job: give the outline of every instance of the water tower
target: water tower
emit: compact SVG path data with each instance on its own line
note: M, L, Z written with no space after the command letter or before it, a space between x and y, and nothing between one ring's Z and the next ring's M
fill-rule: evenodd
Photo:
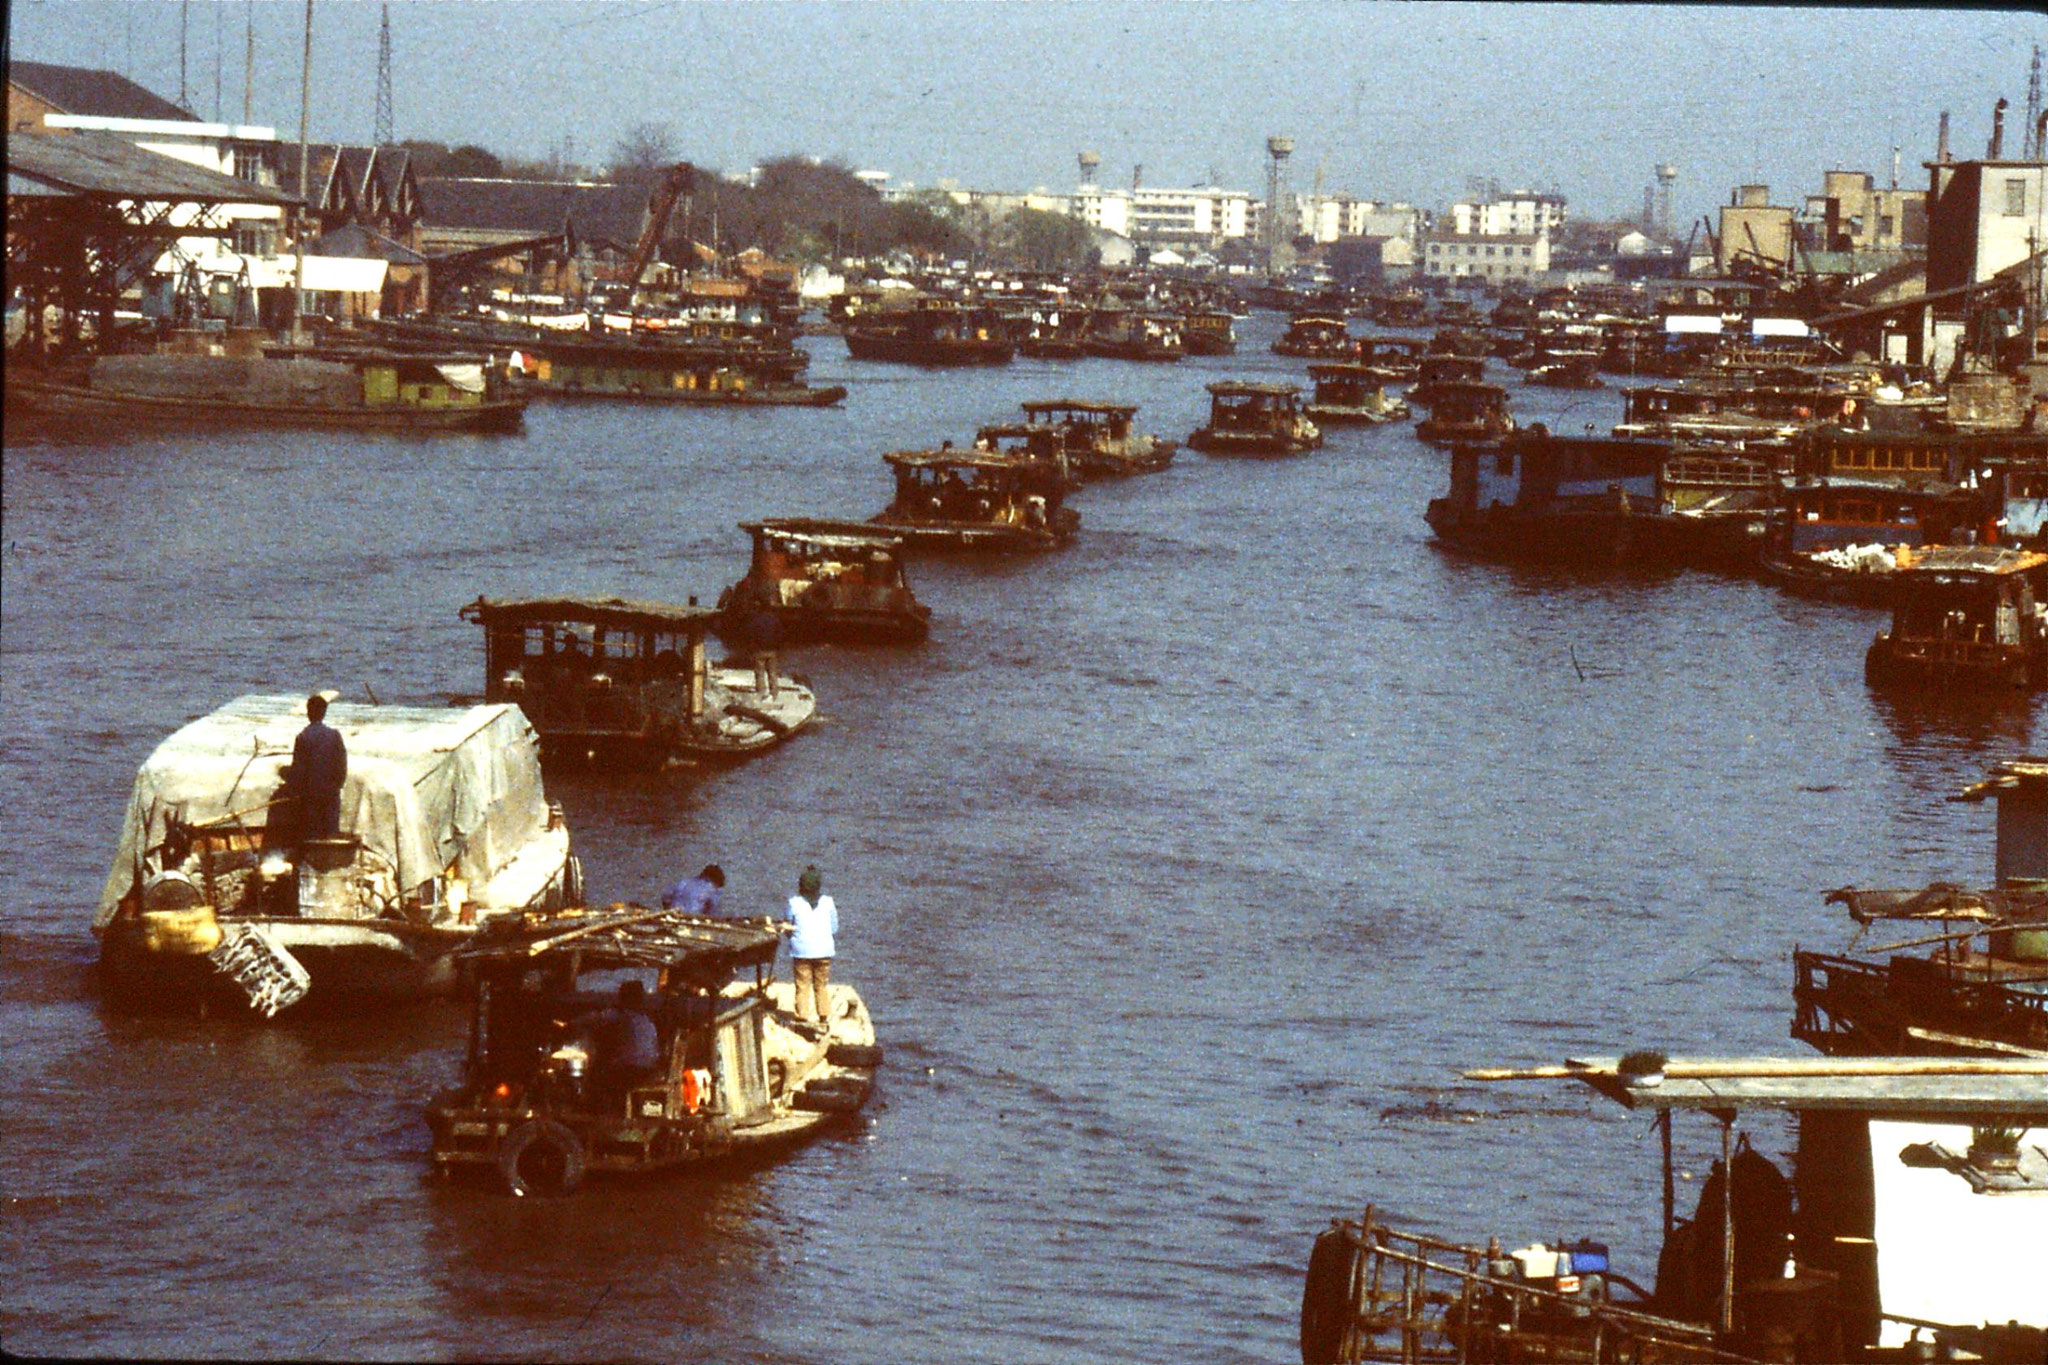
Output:
M1084 150L1079 151L1077 159L1081 185L1094 185L1098 167L1101 161L1099 154L1091 150Z
M1294 151L1295 144L1292 138L1275 134L1266 140L1269 162L1267 183L1265 237L1269 257L1291 238L1292 234L1285 229L1281 204L1285 186L1285 163Z
M1673 235L1672 189L1678 174L1676 166L1668 161L1658 165L1654 171L1658 187L1657 234L1661 239L1669 240Z

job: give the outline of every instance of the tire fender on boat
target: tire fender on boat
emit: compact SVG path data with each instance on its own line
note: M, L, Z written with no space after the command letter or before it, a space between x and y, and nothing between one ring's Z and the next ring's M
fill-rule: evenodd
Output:
M586 1158L580 1141L572 1131L557 1121L534 1117L513 1130L499 1147L498 1166L508 1192L517 1198L533 1194L554 1197L569 1195L580 1185L586 1170Z
M1315 1241L1305 1278L1300 1324L1301 1359L1305 1365L1330 1365L1344 1358L1353 1319L1352 1290L1360 1250L1346 1230L1333 1227L1324 1231Z

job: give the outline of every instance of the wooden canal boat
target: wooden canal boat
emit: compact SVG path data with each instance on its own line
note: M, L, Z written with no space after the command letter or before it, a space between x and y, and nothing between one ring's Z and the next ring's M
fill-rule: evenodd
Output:
M1425 517L1438 540L1451 548L1491 558L1564 561L1596 566L1675 564L1686 560L1691 526L1669 514L1658 483L1670 451L1664 443L1550 436L1541 426L1512 434L1495 446L1459 445L1452 450L1449 493L1429 503Z
M1765 576L1784 589L1802 595L1867 606L1892 606L1900 580L1898 572L1926 549L1976 535L1986 519L1985 508L1994 491L1991 487L1961 488L1930 479L1910 485L1886 477L1824 476L1789 485L1782 490L1786 513L1777 536L1764 548L1760 563Z
M1144 314L1120 309L1096 310L1085 344L1086 353L1097 357L1148 362L1178 362L1186 354L1178 316Z
M1385 372L1377 366L1348 362L1327 362L1309 365L1308 374L1315 386L1314 396L1304 410L1318 425L1355 424L1375 424L1405 419L1411 414L1408 404L1401 399L1388 397L1384 388Z
M1320 431L1300 410L1300 389L1294 384L1227 381L1208 384L1211 401L1209 424L1188 436L1188 446L1214 455L1291 455L1319 448L1324 441Z
M822 1024L797 1018L791 983L770 981L781 935L772 921L711 919L619 903L596 913L525 916L482 937L463 954L475 984L462 1081L427 1104L431 1163L440 1176L477 1173L513 1196L565 1196L591 1177L676 1170L736 1158L777 1155L849 1121L868 1101L883 1057L859 992L835 980L829 985ZM654 1065L633 1068L616 1062L635 1026L652 1033Z
M991 310L965 307L949 300L925 299L908 309L880 311L850 319L843 330L849 353L854 359L906 363L936 367L1010 364L1015 348L1001 320Z
M778 519L739 524L753 539L752 559L746 576L719 596L717 632L727 641L757 646L822 641L849 643L913 643L927 638L930 609L917 601L905 578L900 539L879 533L868 523L811 519Z
M518 600L476 599L459 613L485 631L486 699L517 704L534 724L546 755L623 767L738 760L772 747L807 727L816 715L816 697L801 680L778 672L773 655L759 654L750 668L709 664L704 640L719 618L714 609L591 597L555 597Z
M1112 478L1162 470L1170 464L1177 446L1148 433L1134 433L1131 425L1138 407L1132 405L1069 399L1026 401L1022 406L1029 423L1054 429L1060 434L1069 468L1083 479Z
M1439 385L1433 395L1433 407L1429 415L1417 423L1416 435L1430 444L1477 443L1499 441L1515 429L1515 423L1508 411L1508 394L1500 386L1481 382L1447 382Z
M1087 354L1087 337L1091 326L1092 311L1085 307L1067 306L1034 312L1026 335L1016 344L1019 352L1033 359L1079 359Z
M2033 689L2048 683L2048 555L1999 546L1943 546L1926 550L1899 569L1893 595L1894 621L1875 637L1866 655L1866 677L1872 685L1933 691Z
M1338 1218L1316 1239L1304 1278L1300 1343L1304 1365L1350 1362L1654 1361L1827 1362L1963 1358L2016 1364L2038 1360L2048 1339L2048 1299L2039 1292L2040 1201L2048 1195L2048 1157L2027 1134L2048 1124L2048 1060L1903 1057L1677 1059L1641 1052L1540 1067L1466 1072L1467 1081L1575 1080L1631 1112L1652 1114L1662 1154L1663 1248L1654 1263L1627 1264L1595 1237L1465 1245L1391 1229L1368 1204L1363 1219ZM1719 1151L1690 1218L1680 1217L1676 1116L1703 1115L1718 1129ZM1797 1123L1792 1147L1775 1161L1766 1153L1788 1112ZM1611 1218L1617 1192L1590 1191L1589 1212Z
M1483 383L1486 371L1486 358L1453 354L1431 353L1418 359L1416 381L1407 394L1408 401L1418 407L1433 408L1441 396L1470 384Z
M1540 354L1525 373L1525 382L1536 386L1571 389L1593 389L1606 387L1599 373L1599 355L1595 353L1568 353L1546 352Z
M1271 350L1278 355L1316 359L1351 359L1356 355L1355 340L1350 335L1345 317L1320 314L1302 314L1291 319L1288 331L1271 345Z
M977 452L998 454L1023 461L1037 461L1057 469L1063 492L1070 493L1082 486L1083 478L1073 462L1063 433L1050 425L1027 421L990 423L977 428L972 448Z
M305 696L248 695L184 726L161 743L138 771L109 879L92 923L109 992L121 1000L200 1006L216 1001L269 1016L307 999L316 1004L393 1002L449 992L458 979L451 953L499 918L581 903L581 877L560 812L544 798L536 733L517 707L501 704L458 708L331 704L324 719L343 736L348 758L336 837L308 829L291 770L295 738L307 722Z
M847 389L837 385L812 388L780 367L764 371L760 355L730 346L576 342L555 342L544 351L518 348L507 353L508 372L536 393L564 399L621 399L709 406L831 406L845 400Z
M1225 355L1234 353L1237 345L1233 316L1228 310L1212 309L1183 314L1180 320L1181 339L1186 353L1194 355Z
M9 362L3 375L7 411L63 421L142 425L272 426L404 431L505 431L519 428L527 400L492 380L478 357L362 351L342 360L333 358L170 354L101 356L77 365L47 369Z
M1380 370L1387 383L1413 383L1419 376L1422 359L1427 352L1428 342L1424 338L1380 335L1357 338L1355 344L1357 362Z
M948 450L895 452L883 457L894 473L897 488L889 506L869 521L874 528L900 539L907 552L1005 552L1052 549L1066 544L1080 525L1079 513L1064 505L1065 473L1060 463L1008 453Z

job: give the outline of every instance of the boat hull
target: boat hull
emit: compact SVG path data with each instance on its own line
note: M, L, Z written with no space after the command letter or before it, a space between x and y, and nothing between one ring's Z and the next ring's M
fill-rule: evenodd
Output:
M770 641L781 644L824 643L853 644L911 644L923 642L929 635L929 612L846 609L818 609L802 606L769 606L756 602L721 603L724 613L715 629L726 642L742 645Z
M849 391L843 386L812 388L805 386L767 386L742 390L674 389L630 390L593 389L537 384L531 390L535 395L564 400L615 400L716 407L772 406L817 407L833 406L843 401Z
M1009 341L965 339L942 340L849 330L844 334L849 353L854 359L914 364L931 367L946 367L1009 364L1013 358L1015 347Z
M527 402L523 397L497 400L470 407L437 409L400 407L337 407L254 404L127 393L11 376L5 382L6 407L11 414L27 413L59 420L173 425L318 427L399 431L507 431L519 428Z
M905 553L936 554L960 553L981 554L1001 554L1050 550L1066 545L1079 525L1079 513L1063 507L1047 529L1013 525L964 522L915 522L891 520L886 512L871 520L870 525L900 540Z
M1960 640L1895 639L1890 632L1879 632L1866 652L1865 679L1873 687L1945 693L1963 691L1996 693L2034 689L2048 682L2048 657L2038 653L2031 655L2016 646L2000 646Z
M1190 448L1218 456L1285 456L1303 453L1320 448L1323 443L1320 434L1310 438L1263 433L1219 432L1205 428L1191 434L1188 441Z
M453 952L472 937L461 929L422 930L372 921L349 923L277 918L247 921L222 920L224 926L246 922L260 926L306 969L312 983L304 1000L292 1009L393 1004L447 995L460 983ZM246 993L203 954L153 951L133 917L122 916L107 926L101 937L100 976L110 998L124 1005L145 1007L200 1006L250 1012L252 1008Z
M1425 518L1439 542L1454 550L1488 559L1569 563L1598 567L1669 567L1684 564L1688 555L1687 529L1670 516L1605 510L1526 514L1503 507L1473 511L1457 509L1445 499L1435 499L1429 505Z

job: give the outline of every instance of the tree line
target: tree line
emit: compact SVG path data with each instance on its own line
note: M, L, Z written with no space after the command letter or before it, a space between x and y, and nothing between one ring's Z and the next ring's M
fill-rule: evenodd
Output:
M899 252L925 258L959 259L1052 271L1082 269L1096 258L1087 226L1062 214L1020 208L998 216L936 190L889 201L845 165L789 154L764 161L748 184L700 167L693 189L677 205L663 245L668 260L685 260L693 242L727 254L755 247L777 259L803 264L886 257ZM418 140L404 142L417 176L544 180L600 178L615 183L650 187L667 167L687 159L667 125L646 123L627 129L601 170L570 164L559 153L542 160L503 159L482 146Z

